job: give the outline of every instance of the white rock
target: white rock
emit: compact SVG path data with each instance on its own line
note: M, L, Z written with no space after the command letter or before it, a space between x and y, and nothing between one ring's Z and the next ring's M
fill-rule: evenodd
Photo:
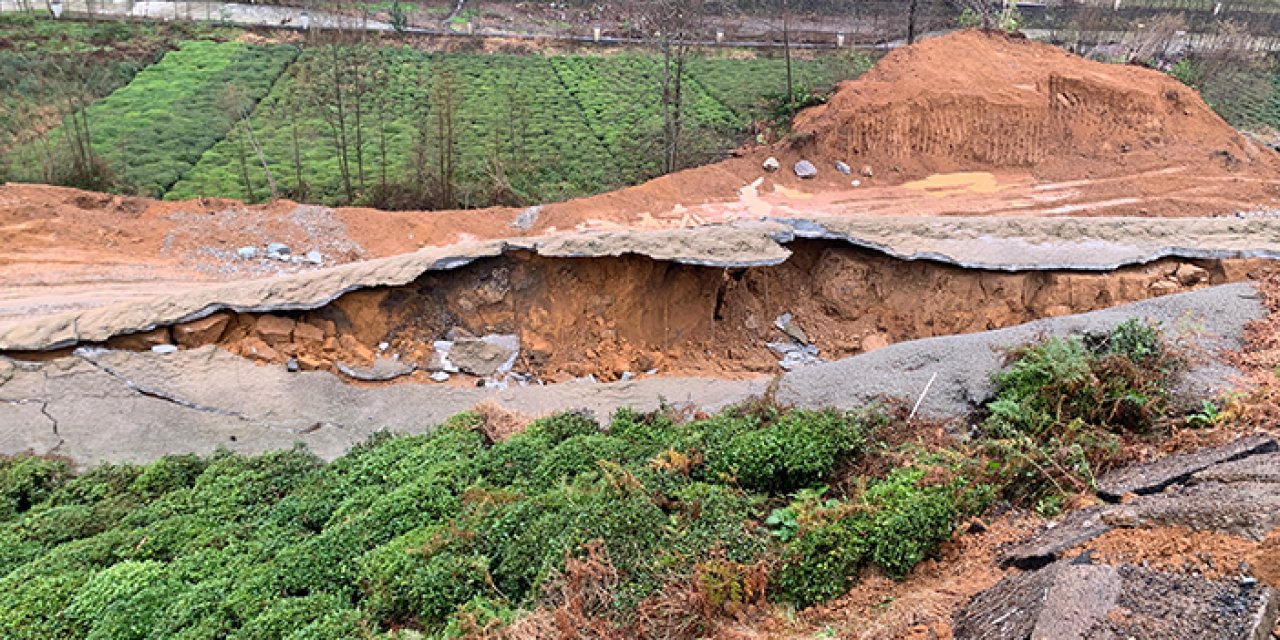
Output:
M305 259L309 262L315 265L323 265L323 256L319 251L315 250L311 250L305 255Z
M448 381L450 379L450 375L447 373L442 371L438 371L430 374L430 379L436 382L441 383Z
M842 174L847 176L852 174L852 170L849 165L842 161L836 161L835 166L836 170Z
M795 175L803 179L810 179L816 177L818 173L816 168L810 161L801 159L803 160L796 162L793 168Z
M170 354L178 351L178 347L176 345L168 344L159 344L151 346L151 351L158 354Z
M244 246L237 249L237 256L242 259L253 259L257 257L258 251L256 247L250 246Z
M766 171L770 172L777 171L780 167L780 161L776 158L771 156L766 159L762 164L762 168Z

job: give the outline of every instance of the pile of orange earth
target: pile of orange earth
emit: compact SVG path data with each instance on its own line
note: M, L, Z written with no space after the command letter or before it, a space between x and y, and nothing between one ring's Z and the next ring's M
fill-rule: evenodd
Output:
M842 159L855 167L871 165L913 177L942 172L1026 169L1042 180L1069 180L1104 177L1166 168L1189 167L1198 175L1226 172L1275 178L1277 154L1246 139L1215 114L1193 89L1154 69L1089 61L1053 46L1016 37L970 30L932 39L892 52L858 80L844 83L828 104L801 113L794 124L803 141L801 148L826 159Z

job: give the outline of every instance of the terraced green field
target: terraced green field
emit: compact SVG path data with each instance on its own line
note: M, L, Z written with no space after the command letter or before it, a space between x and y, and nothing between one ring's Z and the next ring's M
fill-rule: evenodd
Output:
M306 97L308 79L324 75L319 53L307 51L261 103L252 119L253 134L260 138L268 166L282 193L297 196L300 173L307 200L331 204L360 199L382 181L384 167L391 183L412 175L417 153L434 154L435 139L419 143L418 129L433 130L430 122L415 127L415 119L431 118L425 85L446 74L454 84L459 186L462 206L493 205L494 176L500 174L520 202L545 202L598 193L660 175L662 116L659 60L647 55L553 56L424 52L407 47L379 48L391 80L361 99L364 116L359 153L348 135L354 198L347 198L333 126ZM725 59L699 60L685 81L685 156L690 163L710 161L740 143L745 126L764 114L769 88L782 85L782 61ZM193 169L165 195L170 200L212 195L260 199L270 194L265 174L251 156L247 190L240 158L249 145L239 130L210 149ZM867 68L860 59L797 61L797 86L822 90Z
M92 25L25 18L0 20L0 126L13 135L0 135L0 177L32 182L59 181L57 169L68 164L75 142L57 122L75 109L46 107L67 86L91 102L86 112L94 154L104 162L115 190L171 199L205 196L261 201L271 196L269 175L279 195L322 204L379 203L377 195L429 184L439 189L442 97L446 92L453 108L453 207L548 202L608 191L661 175L664 147L660 59L640 50L613 55L528 55L427 52L399 42L372 42L335 50L342 63L335 66L332 47L242 42L231 29L114 23ZM683 81L683 120L678 163L684 167L717 160L744 140L751 124L766 116L786 81L781 58L693 57ZM868 67L866 58L844 55L795 62L797 90L825 92L840 80L855 77ZM78 69L97 64L92 74L73 73L61 86L45 80L51 69ZM337 126L332 74L341 75L343 126Z
M179 50L168 53L160 62L139 73L128 85L87 109L95 149L122 181L139 194L161 197L204 153L227 133L231 125L219 104L220 97L233 85L252 99L265 95L282 69L296 56L297 50L290 46L253 46L237 42L192 41L183 44ZM40 151L37 147L18 149L17 177L24 177L23 168L36 166L35 158L22 162ZM54 141L62 142L60 136L54 135Z
M40 132L57 125L71 99L100 99L129 83L138 72L159 60L167 51L177 48L180 42L193 39L224 41L239 36L240 30L187 24L128 23L104 21L94 24L79 22L57 22L18 15L0 15L0 149L31 140ZM5 171L0 164L0 178Z

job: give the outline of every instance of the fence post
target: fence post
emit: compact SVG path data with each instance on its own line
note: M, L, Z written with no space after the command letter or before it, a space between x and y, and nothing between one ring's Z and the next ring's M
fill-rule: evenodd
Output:
M844 48L845 36L841 31L836 34L836 48Z

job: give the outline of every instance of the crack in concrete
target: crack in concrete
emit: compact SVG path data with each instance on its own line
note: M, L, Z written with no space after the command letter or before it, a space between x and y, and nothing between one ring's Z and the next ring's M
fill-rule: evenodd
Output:
M54 435L59 435L59 421L51 415L48 410L49 404L48 400L40 403L39 411L44 417L50 421Z
M73 355L104 373L122 384L127 388L141 396L165 402L190 410L233 418L264 429L298 435L310 432L308 431L277 426L236 411L190 401L150 387L139 384L107 365L93 358L93 350L82 348L74 350Z

